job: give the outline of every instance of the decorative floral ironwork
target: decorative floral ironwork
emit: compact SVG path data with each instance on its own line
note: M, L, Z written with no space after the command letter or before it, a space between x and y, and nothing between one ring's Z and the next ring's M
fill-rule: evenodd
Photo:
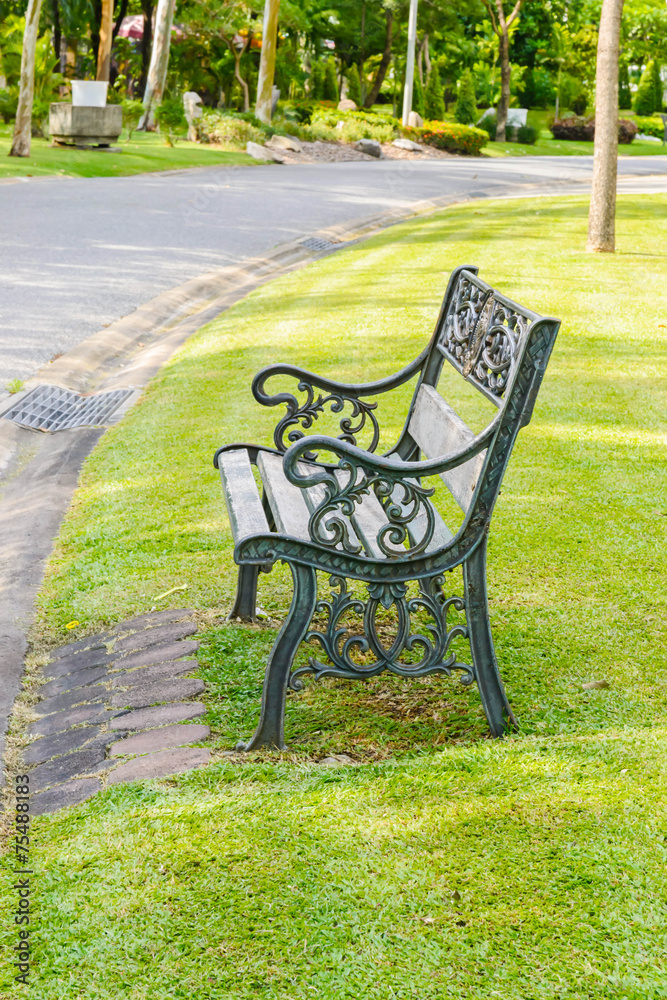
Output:
M311 655L307 665L292 672L289 686L298 691L302 686L302 676L312 672L316 677L335 676L356 679L374 676L386 670L404 677L419 677L438 672L449 675L456 670L461 672L461 683L468 685L475 679L473 667L458 660L456 653L449 650L456 637L468 638L468 626L460 623L449 628L447 620L451 608L462 612L465 608L464 600L456 595L445 599L442 589L443 577L438 576L422 582L419 596L408 598L406 584L398 582L367 584L368 600L363 600L349 591L346 579L331 575L330 582L332 598L317 602L316 613L326 615L326 626L323 631L311 628L305 639L318 642L324 654L324 660ZM392 627L394 636L388 646L383 640L378 623L379 607L389 610L393 605L396 609L396 620ZM363 633L356 632L344 619L348 613L363 617ZM422 623L420 631L413 632L412 616L419 611L431 620ZM405 659L405 655L417 652L423 655L413 663Z
M457 291L451 308L447 316L441 342L446 351L464 376L491 392L495 396L502 397L512 372L512 367L519 354L519 347L530 325L530 318L498 301L492 289L484 290L463 274L459 280Z
M334 414L343 413L347 403L350 407L350 413L341 417L339 424L341 432L337 438L356 445L358 436L369 423L372 439L366 450L373 453L379 442L379 424L373 411L377 408L377 402L370 402L340 393L320 394L316 396L313 385L305 381L299 381L298 390L307 394L305 400L300 404L296 397L285 393L281 400L286 403L287 411L274 430L274 444L279 451L285 452L290 445L303 438L328 405ZM309 454L308 458L314 461L315 454Z

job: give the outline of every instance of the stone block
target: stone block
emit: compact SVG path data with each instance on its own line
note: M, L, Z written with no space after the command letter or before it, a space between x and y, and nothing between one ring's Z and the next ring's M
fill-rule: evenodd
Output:
M398 148L416 152L423 152L423 147L409 139L402 138L398 138L393 141L392 145Z
M76 751L39 765L30 774L30 790L36 792L52 785L56 785L85 774L88 770L102 762L105 757L105 750L101 748L77 750Z
M302 149L301 143L297 140L290 136L273 135L266 144L267 147L278 150L285 150L300 153Z
M40 689L39 694L43 699L67 691L87 686L102 680L106 677L108 672L106 666L98 666L84 669L58 677L45 683Z
M87 726L39 739L28 746L23 753L23 758L26 764L33 765L43 763L54 757L71 752L81 747L102 732L102 726Z
M42 716L72 708L82 703L94 703L99 704L103 702L108 694L106 687L99 685L92 685L69 692L65 692L47 699L35 705L33 710L37 715Z
M114 665L114 669L128 669L141 666L145 666L169 660L174 660L189 656L198 650L200 643L195 640L184 640L179 642L174 642L164 645L157 646L126 655L117 659Z
M203 741L211 734L208 726L200 724L186 724L184 725L172 725L151 730L130 736L113 744L110 748L109 753L111 757L117 757L150 753L164 749L185 746L191 743Z
M115 655L128 653L147 648L163 643L174 642L197 633L197 625L191 622L183 622L181 623L166 624L159 627L142 630L119 640L115 643L114 650Z
M96 703L91 705L86 704L59 712L48 715L31 724L28 728L28 734L32 736L48 736L58 733L63 733L73 727L86 723L100 724L117 715L118 711L110 711L105 708L104 704Z
M73 145L91 145L108 146L117 140L122 129L122 107L118 105L106 105L105 107L75 106L68 103L54 103L50 105L49 130L51 137L55 142Z
M200 748L185 748L181 749L169 749L139 757L120 766L111 772L107 781L108 785L126 782L155 779L182 772L207 764L210 759L211 750Z
M164 703L180 701L202 693L206 689L202 680L185 678L175 681L158 682L114 694L111 703L113 707L142 708L152 706L158 703Z
M86 800L101 790L101 782L96 778L86 778L84 779L72 780L31 797L30 805L31 815L36 816L52 813L62 808L78 804Z
M169 679L198 670L199 664L195 658L188 660L172 660L146 667L141 667L128 672L122 671L113 675L112 688L128 688L140 685L144 685L164 679Z
M125 622L119 623L113 627L112 632L116 634L173 622L178 622L185 618L194 614L194 609L185 609L173 609L165 611L149 613L135 617Z
M383 159L384 155L381 148L381 144L376 140L364 138L355 143L355 147L361 152L379 159Z
M84 650L104 648L105 643L109 637L105 634L95 634L57 648L51 651L51 658L56 659L64 657Z
M46 677L53 678L91 668L105 665L113 661L114 657L106 652L106 646L99 649L91 650L52 661L43 668Z
M109 730L128 730L132 731L148 729L186 721L206 714L206 708L202 703L193 702L191 703L178 703L147 708L120 714L109 722Z

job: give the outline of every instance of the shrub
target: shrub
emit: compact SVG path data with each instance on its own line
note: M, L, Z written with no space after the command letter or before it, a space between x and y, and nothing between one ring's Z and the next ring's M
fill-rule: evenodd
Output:
M655 62L651 59L642 73L638 87L633 100L633 108L636 114L642 116L650 116L657 110L662 110L656 108L656 91L654 73Z
M556 121L550 126L550 130L555 139L570 141L593 141L594 137L595 128L593 119L577 116Z
M638 132L658 138L663 139L664 135L664 126L662 118L656 117L635 117L634 122L637 127Z
M309 91L311 97L317 101L322 100L324 96L324 87L325 69L322 60L317 60L312 63L309 84L310 84Z
M18 96L7 89L0 89L0 116L6 124L10 123L15 117L18 104Z
M588 97L585 91L583 91L576 97L572 100L571 110L574 112L575 116L584 116L588 103Z
M470 125L474 124L477 116L475 98L475 84L473 75L471 69L466 69L462 75L458 87L458 95L454 111L454 116L456 121L461 124Z
M524 125L517 128L517 142L532 145L537 141L537 131L531 125Z
M156 121L167 145L172 146L187 130L187 124L180 95L176 97L171 97L163 100L156 109L155 114Z
M619 119L618 126L618 142L621 144L631 144L638 132L638 128L634 121L626 119Z
M248 141L261 142L267 137L263 131L241 117L218 110L202 108L201 128L202 134L209 142L222 145L232 145L244 148Z
M652 77L654 85L655 95L655 106L654 110L657 112L662 112L663 104L663 83L662 83L660 67L657 61L653 59L652 64Z
M123 99L122 104L123 124L127 130L128 136L128 142L130 141L132 134L137 127L144 111L144 107L142 101L134 99Z
M629 84L629 79L628 64L625 62L620 62L619 67L619 110L629 110L632 106L632 97Z
M323 93L323 99L332 102L338 103L339 99L339 92L335 59L331 55L327 60L325 70Z
M436 148L455 153L461 153L469 155L478 155L489 138L488 133L480 128L454 123L438 121L426 121L421 129L403 129L403 134L410 138L423 142Z
M424 97L424 89L419 75L417 74L414 80L412 110L419 114L423 119L425 114Z
M333 109L318 108L313 113L311 124L308 128L309 133L319 139L331 141L356 142L363 138L375 139L380 142L391 142L398 132L399 122L390 116L361 111L340 111Z
M443 94L443 89L437 67L433 62L428 78L424 96L424 107L425 117L429 120L443 121L445 113Z
M359 108L362 104L361 83L358 68L356 64L352 64L346 75L348 86L347 91L347 95L350 100L354 101Z

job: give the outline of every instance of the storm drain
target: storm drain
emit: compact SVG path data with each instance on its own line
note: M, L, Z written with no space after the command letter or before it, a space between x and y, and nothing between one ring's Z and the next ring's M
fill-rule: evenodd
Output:
M44 384L35 388L3 414L3 418L12 420L24 427L49 432L54 432L84 426L96 426L105 424L116 410L132 393L132 389L123 388L86 396L55 386Z
M321 252L339 248L344 245L341 243L336 243L322 238L314 237L309 237L302 240L301 244L305 247L316 252Z

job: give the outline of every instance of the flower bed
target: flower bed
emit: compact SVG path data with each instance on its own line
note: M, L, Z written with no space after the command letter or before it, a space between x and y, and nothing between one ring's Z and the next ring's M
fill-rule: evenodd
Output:
M489 142L489 134L485 131L476 127L453 123L437 121L427 121L422 128L403 128L402 133L405 137L427 144L439 149L454 153L461 153L469 155L479 155L481 150Z

